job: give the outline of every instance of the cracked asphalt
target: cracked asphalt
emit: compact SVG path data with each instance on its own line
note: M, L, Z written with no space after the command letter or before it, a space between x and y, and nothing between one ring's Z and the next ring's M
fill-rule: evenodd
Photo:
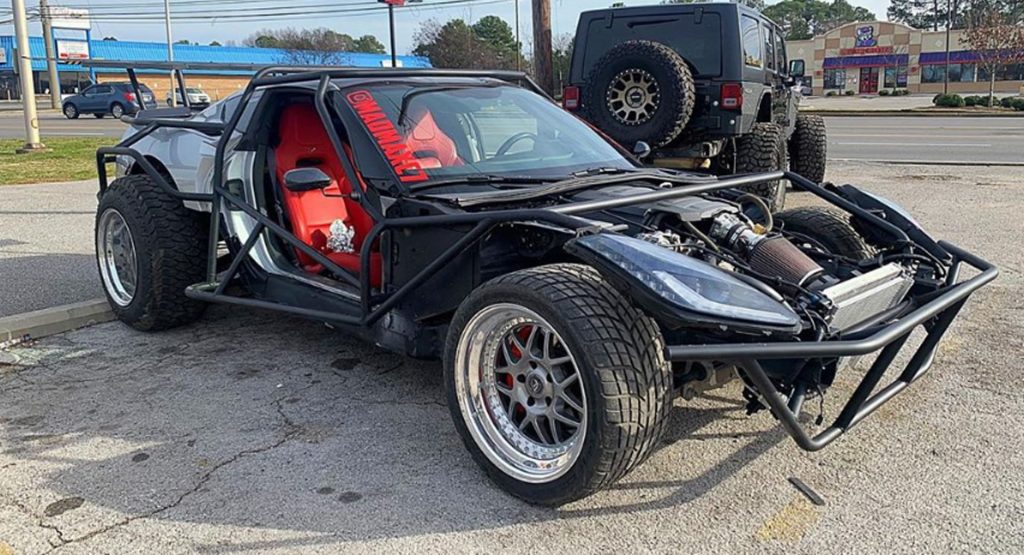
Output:
M1024 551L1024 397L1019 386L1024 336L1024 253L1020 239L1024 183L1007 169L836 165L830 171L834 181L854 181L902 203L935 233L996 262L1003 272L999 280L974 297L946 340L930 374L825 451L808 455L796 448L767 413L746 417L735 384L691 403L678 400L662 447L643 465L610 490L559 509L531 507L502 493L474 466L449 422L438 364L391 355L317 324L260 312L213 307L199 324L159 334L141 334L114 322L9 349L0 368L0 554L71 553L606 552L818 553L822 552L1011 553ZM788 482L797 476L826 501L814 506ZM826 416L835 416L840 394L851 391L849 371L827 403ZM811 202L802 195L790 197L793 204Z

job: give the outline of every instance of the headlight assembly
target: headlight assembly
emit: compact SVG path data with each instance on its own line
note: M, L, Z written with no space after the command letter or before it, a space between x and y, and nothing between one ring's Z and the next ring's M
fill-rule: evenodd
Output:
M661 316L680 322L762 329L767 328L781 331L798 332L801 325L800 318L786 305L777 301L750 285L707 263L641 240L621 235L603 233L581 237L570 242L567 249L595 267L604 275L628 288L636 301Z

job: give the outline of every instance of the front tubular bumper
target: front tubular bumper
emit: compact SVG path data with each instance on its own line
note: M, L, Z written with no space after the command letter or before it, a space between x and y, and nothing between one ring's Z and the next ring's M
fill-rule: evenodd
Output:
M954 257L945 284L941 289L899 307L893 312L881 315L875 322L860 326L839 340L812 342L740 343L668 346L665 357L671 361L704 360L724 361L736 365L746 376L784 428L801 448L808 451L819 451L894 397L927 372L933 360L939 342L970 295L997 277L998 271L992 264L949 243L939 243ZM880 353L834 422L812 437L797 420L806 391L797 385L788 397L778 389L759 362L768 359L830 358L866 355L876 352ZM921 325L926 331L926 336L897 379L872 395L874 390L913 331ZM978 275L958 283L961 268L964 264L979 270Z

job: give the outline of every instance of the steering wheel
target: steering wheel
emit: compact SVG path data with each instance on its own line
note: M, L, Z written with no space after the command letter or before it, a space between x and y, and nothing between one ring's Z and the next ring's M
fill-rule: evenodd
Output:
M538 138L537 134L530 132L523 131L515 134L508 138L497 150L494 157L498 157L506 155L509 150L517 143L525 139L529 139L536 142Z

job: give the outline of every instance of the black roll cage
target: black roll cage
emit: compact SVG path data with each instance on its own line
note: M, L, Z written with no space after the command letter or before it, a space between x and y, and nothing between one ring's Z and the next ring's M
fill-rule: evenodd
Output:
M211 202L206 281L186 288L186 296L199 300L274 310L307 318L369 328L423 284L498 225L513 222L543 222L581 233L597 230L593 221L579 216L596 211L655 202L783 179L858 218L861 222L892 238L896 245L916 245L905 232L874 211L870 211L825 186L788 171L746 175L704 183L685 185L632 196L568 203L546 208L497 210L457 214L387 218L361 194L353 195L377 222L362 243L359 275L339 266L228 189L223 172L227 146L254 92L261 87L318 81L314 103L347 176L354 184L360 181L332 122L326 95L337 87L332 80L345 78L460 77L495 78L524 84L539 94L549 98L526 74L515 72L423 69L365 69L274 66L259 69L240 97L240 102L228 122L218 123L165 118L146 119L142 130L113 147L99 148L97 154L100 194L109 186L105 165L120 156L130 157L163 191L183 201ZM905 302L835 339L816 341L743 342L700 345L667 345L665 355L668 361L715 360L735 364L747 376L758 393L800 447L811 452L822 449L923 375L931 366L939 341L970 295L999 275L992 264L951 244L939 242L951 258L943 287ZM360 303L358 316L229 295L224 291L265 230L298 249L351 286L359 287ZM786 394L774 384L760 360L797 358L824 359L861 355L881 351L834 423L812 438L799 423L798 416L807 394L806 385L798 381ZM471 229L391 295L374 295L370 280L371 245L384 233L393 229L473 225ZM130 147L160 127L191 129L218 138L213 171L212 193L178 192L142 154ZM257 223L218 281L217 251L221 230L221 213L224 207L240 210ZM928 331L926 336L897 380L873 395L870 395L912 332L921 325ZM218 69L225 66L208 64L155 64L161 69L174 69L183 89L182 68ZM960 270L966 263L980 273L959 283Z

